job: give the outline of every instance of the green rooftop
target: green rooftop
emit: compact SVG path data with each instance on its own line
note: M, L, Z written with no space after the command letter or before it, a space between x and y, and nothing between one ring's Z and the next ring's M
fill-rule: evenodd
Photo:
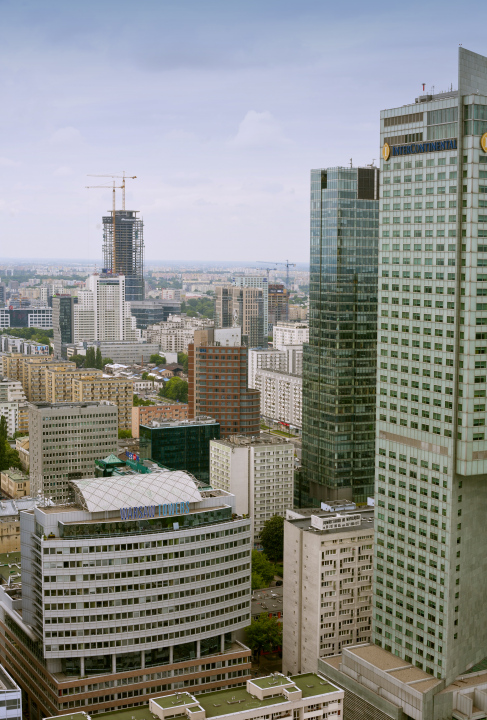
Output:
M193 705L194 703L193 697L187 692L180 692L182 693L171 694L173 695L164 696L154 699L154 702L164 709L167 709L173 707L178 707L184 704Z
M259 688L266 689L290 684L290 678L278 675L276 676L270 676L262 678L257 678L252 680L253 684L257 685Z
M20 573L20 568L21 553L19 552L0 553L0 575L7 583L9 576L13 576ZM19 567L16 567L17 564Z
M335 692L339 689L317 675L312 673L293 676L289 677L302 692L303 699L325 693L330 693Z
M129 708L122 710L94 714L90 715L91 718L99 720L132 720L133 717L136 720L155 720L153 715L149 710L149 705L144 705L144 706ZM83 717L83 713L79 713L73 717L73 720L86 720L86 717ZM63 716L65 720L70 720L70 715Z
M83 712L73 712L75 713L63 715L63 717L67 720L87 720L87 714ZM57 720L57 716L52 716L54 717L45 718L44 720Z
M195 695L197 701L205 711L207 718L230 714L234 712L242 712L288 702L282 694L277 697L267 698L262 701L256 698L254 699L247 691L245 686L203 694Z

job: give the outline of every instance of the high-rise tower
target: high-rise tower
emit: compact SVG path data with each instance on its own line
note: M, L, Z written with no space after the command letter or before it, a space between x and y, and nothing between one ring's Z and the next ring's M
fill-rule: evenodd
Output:
M305 476L303 489L315 505L328 499L347 498L362 501L373 492L374 467L377 299L378 192L379 170L373 167L358 168L338 167L311 171L311 245L310 270L309 345L304 345L303 366L303 416L302 459Z
M414 102L381 112L382 169L381 173L379 314L376 467L376 529L373 639L375 643L449 683L458 675L487 656L487 623L485 619L485 597L487 589L486 529L487 505L487 438L486 433L487 327L487 58L459 47L459 91L420 96Z
M103 252L105 269L112 273L125 276L125 301L139 301L145 299L143 274L144 263L143 220L137 217L137 211L123 210L115 210L115 232L113 225L113 215L103 216Z

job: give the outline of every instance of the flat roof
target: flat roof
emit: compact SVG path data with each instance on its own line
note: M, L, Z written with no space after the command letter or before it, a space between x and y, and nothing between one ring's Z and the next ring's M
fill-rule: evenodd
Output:
M20 689L12 679L7 673L5 669L0 664L0 688L3 690L18 690L20 693Z
M3 579L5 583L8 583L9 577L13 578L17 575L20 575L21 569L21 553L19 552L0 553L0 575Z
M285 519L285 521L294 525L303 530L311 532L318 535L332 535L338 533L370 531L372 536L374 532L374 508L370 506L362 508L356 508L337 511L325 511L316 509L315 512L310 513L309 517ZM357 515L358 513L362 516L360 525L337 527L321 530L312 526L311 521L311 516L329 519L339 516Z
M228 436L227 438L218 439L213 441L231 448L240 447L250 447L266 445L275 445L292 444L287 437L273 435L266 433L261 433L260 435L250 436L246 436L238 434Z

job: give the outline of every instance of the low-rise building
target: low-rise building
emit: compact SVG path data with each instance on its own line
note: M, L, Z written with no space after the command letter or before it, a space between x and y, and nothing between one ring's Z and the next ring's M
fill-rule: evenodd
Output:
M288 672L307 672L316 666L318 658L339 653L343 647L369 641L371 632L372 571L373 561L373 508L356 509L348 511L324 513L316 509L305 511L294 510L289 513L284 525L284 611L286 618L283 635L283 667Z
M67 354L68 358L73 356L74 354L85 355L87 348L92 347L96 350L100 349L103 358L110 358L115 363L121 363L130 365L142 363L148 363L151 355L160 353L159 343L153 342L121 341L91 341L67 346Z
M24 436L22 437L18 437L15 442L16 446L15 448L19 454L20 463L22 470L27 473L29 472L30 463L29 442L29 436ZM26 407L26 425L28 429L28 407Z
M7 668L26 694L31 719L57 715L77 709L94 713L129 708L130 717L140 704L163 694L173 694L186 686L205 691L236 687L249 678L251 651L236 640L236 634L250 623L250 520L236 516L234 497L220 490L201 491L187 473L160 470L154 473L73 481L74 503L62 506L41 506L21 514L22 599L13 601L0 587L0 626L4 639Z
M186 471L205 484L210 483L210 443L220 437L220 424L212 418L206 417L197 417L190 420L152 421L140 426L140 458L146 460L152 460L167 468Z
M237 512L252 517L253 544L258 546L262 529L266 521L275 515L285 516L286 510L293 507L294 457L294 445L283 438L263 433L259 436L250 437L239 435L233 435L221 440L212 440L210 444L210 485L235 494Z
M133 404L133 383L131 380L119 377L113 377L83 376L72 378L72 397L73 403L96 402L100 402L104 401L115 404L118 408L118 425L119 429L130 429L132 422L131 412Z
M132 407L132 437L137 438L140 436L139 431L140 425L147 425L153 422L161 422L175 420L186 420L188 417L188 405L185 403L179 403L168 402L164 403L160 403L156 405Z
M0 487L2 492L9 498L18 498L28 496L30 496L30 482L29 477L22 472L14 468L10 468L0 472Z
M3 577L4 582L8 583L8 576L10 576L10 570L13 570L12 575L20 573L20 555L14 557L6 555L12 553L20 553L20 512L26 510L31 510L42 501L38 498L26 497L12 499L4 499L0 501L0 565L2 560L6 570L8 565L17 564L13 567L8 568L7 577L5 573L1 573Z
M302 376L269 370L258 370L255 374L255 389L260 392L260 411L263 418L287 424L297 428L302 428Z

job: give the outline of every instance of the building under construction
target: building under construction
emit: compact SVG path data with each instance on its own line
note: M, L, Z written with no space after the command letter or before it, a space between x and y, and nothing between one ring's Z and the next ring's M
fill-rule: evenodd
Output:
M103 246L104 266L110 273L125 275L125 300L130 301L139 301L144 299L143 260L144 262L143 221L136 216L138 211L122 210L117 210L110 215L103 217ZM112 221L115 214L115 223Z

